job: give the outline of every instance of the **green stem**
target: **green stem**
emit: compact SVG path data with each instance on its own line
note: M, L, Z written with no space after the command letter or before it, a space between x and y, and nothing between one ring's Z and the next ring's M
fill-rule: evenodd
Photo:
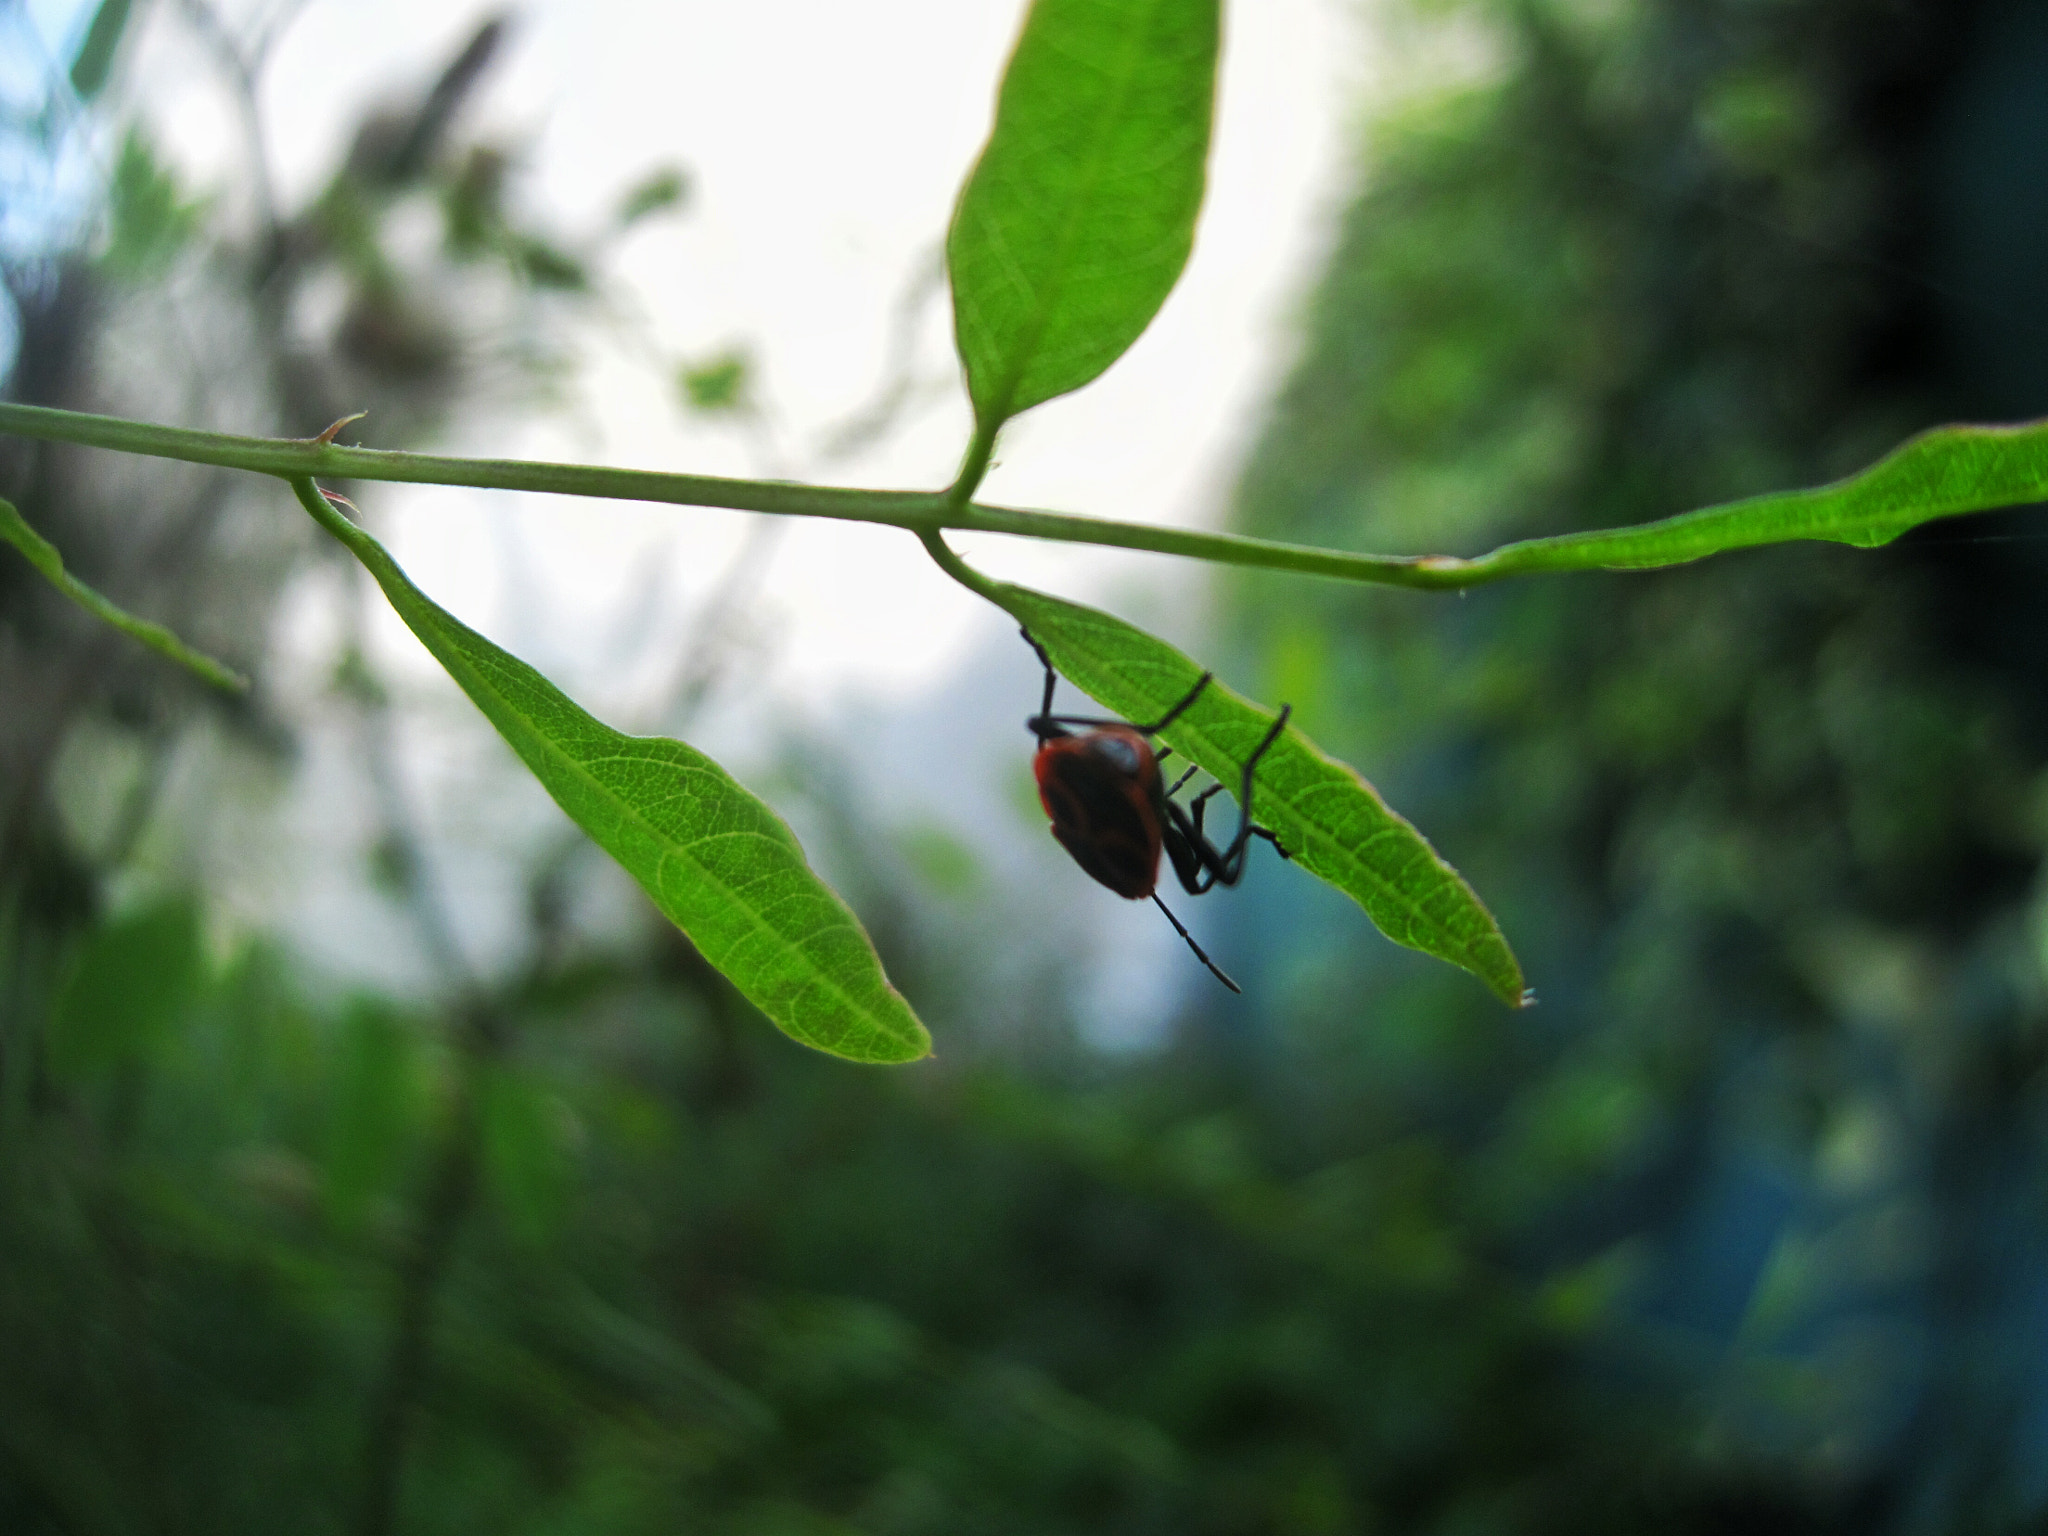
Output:
M956 510L970 506L973 494L988 472L1000 424L983 427L979 421L956 480L946 493L948 507Z
M859 520L914 526L928 519L944 500L935 493L860 490L532 461L475 459L356 448L309 439L271 439L209 432L34 406L0 403L0 432L266 474L289 480L310 477L462 486L730 508L738 510Z
M295 482L321 476L522 490L863 521L930 535L942 530L986 532L1131 549L1364 582L1434 590L1465 588L1512 576L1672 566L1742 547L1817 539L1871 548L1933 519L2048 499L2048 422L2012 426L1936 428L1908 441L1868 469L1832 484L1750 498L1629 527L1522 540L1473 558L1352 553L1229 534L1150 526L971 502L967 498L995 438L979 431L954 488L928 492L865 490L513 460L475 460L343 447L318 441L239 437L0 402L0 432L265 473Z
M222 434L34 406L0 403L0 433L269 474L290 482L314 476L371 481L470 486L862 521L913 530L950 529L1100 545L1378 583L1437 588L1462 586L1482 577L1459 576L1465 562L1348 553L1227 534L1134 524L1060 513L951 502L951 492L890 492L517 460L482 460L346 447L307 439L270 439Z
M239 693L248 691L249 679L187 645L163 625L131 615L68 572L57 549L30 527L11 503L0 499L0 540L11 544L61 593L98 619L189 670L223 691Z
M947 545L938 530L926 530L921 537L926 550L943 571L963 586L1000 607L1004 605L999 594L999 584L983 576L968 565Z

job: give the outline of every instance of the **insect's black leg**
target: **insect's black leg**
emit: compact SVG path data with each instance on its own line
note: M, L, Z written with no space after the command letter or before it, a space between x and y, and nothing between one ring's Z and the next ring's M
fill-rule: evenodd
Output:
M1214 674L1205 671L1185 696L1156 721L1150 724L1133 724L1133 729L1148 736L1163 729L1190 707L1211 682Z
M1163 792L1169 796L1179 791L1194 774L1199 771L1197 766L1191 765ZM1169 749L1156 755L1155 762L1163 761L1171 753Z
M1137 724L1115 717L1067 715L1053 715L1049 713L1049 698L1046 708L1037 719L1032 728L1037 729L1037 723L1096 727L1125 726L1147 736L1155 734L1173 721L1193 702L1210 680L1209 674L1205 674L1193 690L1157 721L1149 724Z
M1169 800L1167 807L1169 820L1188 845L1188 865L1201 873L1191 880L1176 859L1176 870L1189 894L1202 894L1217 885L1233 886L1241 880L1248 841L1252 835L1260 835L1280 848L1277 838L1266 828L1256 826L1251 819L1251 793L1257 764L1284 728L1291 714L1291 706L1285 707L1244 766L1239 797L1240 822L1228 846L1219 851L1205 834L1206 804L1223 786L1214 784L1197 795L1186 810Z
M1020 627L1020 634L1036 653L1044 668L1045 678L1041 709L1037 717L1026 724L1042 741L1047 734L1041 727L1052 723L1051 709L1056 685L1056 672L1045 649L1025 628Z
M1240 814L1239 826L1228 848L1221 857L1228 874L1218 876L1222 884L1235 884L1241 873L1248 839L1252 832L1252 798L1255 770L1260 760L1284 730L1291 715L1291 705L1285 705L1260 744L1245 762L1238 799Z
M1102 717L1061 714L1059 715L1044 715L1037 718L1052 724L1065 725L1079 725L1095 727L1128 726L1128 722L1118 717Z
M1209 843L1203 831L1203 813L1207 800L1216 790L1213 786L1190 804L1194 813L1185 823L1181 835L1191 850L1189 856L1190 868L1205 868L1213 872L1212 878L1198 888L1184 879L1182 884L1193 894L1203 894L1215 884L1234 885L1242 875L1242 847L1239 851L1238 867L1233 870L1226 865L1226 854ZM1281 858L1291 861L1294 856L1282 844L1274 830L1252 822L1246 830L1246 837L1258 837L1270 843Z
M1227 868L1224 854L1218 851L1205 835L1205 819L1207 803L1223 788L1220 784L1212 784L1189 802L1190 815L1186 820L1188 840L1199 850L1200 861L1210 874L1202 888L1203 892L1217 884L1234 885L1238 877Z
M1249 829L1250 835L1262 838L1271 844L1281 858L1291 861L1294 856L1281 843L1276 833L1271 829L1254 823Z
M1225 873L1220 856L1182 806L1168 798L1163 802L1166 814L1162 840L1172 860L1177 877L1187 894L1200 896L1217 885L1235 883L1222 877Z
M1242 988L1210 958L1180 921L1165 905L1155 891L1152 896L1156 904L1195 955L1231 992L1241 994Z

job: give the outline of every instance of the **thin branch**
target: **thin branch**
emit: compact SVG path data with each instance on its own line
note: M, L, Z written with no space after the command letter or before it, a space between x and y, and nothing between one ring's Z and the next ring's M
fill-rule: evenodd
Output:
M1352 553L1229 534L1150 526L964 501L989 434L979 432L961 480L944 492L879 491L515 460L476 460L217 434L39 407L0 403L0 432L253 471L301 483L315 476L520 490L872 522L928 536L942 530L987 532L1132 549L1411 588L1453 590L1514 576L1596 570L1637 570L1681 564L1736 549L1808 539L1874 547L1934 518L2048 501L2048 422L1935 428L1906 441L1870 468L1828 485L1749 498L1624 528L1579 532L1512 542L1479 556L1394 556Z
M920 532L936 529L994 533L1133 549L1236 564L1419 587L1456 587L1478 579L1455 570L1471 562L1347 553L1236 535L1135 524L1054 512L948 502L948 492L880 491L528 461L468 459L214 433L43 407L0 403L0 432L267 474L288 480L314 477L504 489L870 522Z
M182 642L171 630L157 623L132 615L71 574L55 547L29 527L12 504L0 498L0 539L13 545L51 585L85 611L170 660L189 669L214 686L232 693L247 693L250 680Z

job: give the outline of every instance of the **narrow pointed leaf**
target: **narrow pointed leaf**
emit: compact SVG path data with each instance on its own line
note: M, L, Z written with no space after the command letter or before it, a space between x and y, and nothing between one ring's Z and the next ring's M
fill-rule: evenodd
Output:
M133 0L102 0L71 65L70 78L73 89L81 99L89 101L101 91L110 75L114 56L130 18Z
M903 1062L929 1054L929 1036L907 1003L887 981L872 943L850 910L811 870L794 835L772 811L709 758L677 740L625 736L590 716L539 673L444 612L415 587L379 543L326 502L310 480L293 482L302 503L371 572L402 619L502 735L565 812L632 875L705 956L783 1031L799 1042L859 1062Z
M1470 561L1445 558L1420 562L1427 568L1471 573L1476 579L1591 569L1640 569L1684 563L1734 549L1795 540L1825 540L1863 547L1882 546L1922 523L1959 514L2048 500L2048 422L2011 426L1951 426L1931 430L1909 440L1864 471L1825 486L1758 496L1641 525L1521 541Z
M1512 1007L1528 1002L1521 969L1497 923L1460 875L1350 767L1328 756L1291 726L1259 762L1253 793L1255 817L1275 832L1296 863L1354 898L1389 939L1464 967ZM1190 691L1203 669L1160 639L1102 612L1019 587L990 583L986 593L1020 620L1046 649L1063 676L1126 719L1157 718ZM1169 746L1235 791L1245 761L1276 716L1213 681L1186 712L1161 734Z
M957 338L979 426L986 434L1011 415L1090 382L1122 354L1156 314L1185 266L1204 189L1220 27L1218 0L1033 0L1001 86L993 131L964 189L947 239Z
M66 571L60 553L28 525L12 504L0 498L0 538L13 545L55 588L92 615L196 674L209 683L230 692L246 692L249 680L222 664L186 645L165 627L130 614Z

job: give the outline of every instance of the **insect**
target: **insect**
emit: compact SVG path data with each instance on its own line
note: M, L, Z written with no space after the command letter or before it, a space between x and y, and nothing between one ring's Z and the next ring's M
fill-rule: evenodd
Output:
M1285 728L1292 709L1286 706L1244 765L1238 796L1239 824L1229 843L1219 851L1203 831L1207 802L1224 787L1221 782L1199 792L1186 807L1171 798L1198 771L1191 766L1168 786L1160 768L1173 749L1154 749L1150 738L1185 713L1213 680L1208 672L1167 712L1151 724L1051 713L1057 673L1044 649L1026 629L1022 635L1046 669L1041 711L1025 722L1039 743L1032 763L1040 797L1054 836L1089 876L1128 900L1152 899L1201 962L1233 993L1242 990L1206 953L1156 893L1162 849L1189 896L1239 883L1250 837L1261 837L1289 858L1273 831L1253 822L1250 809L1256 765Z

